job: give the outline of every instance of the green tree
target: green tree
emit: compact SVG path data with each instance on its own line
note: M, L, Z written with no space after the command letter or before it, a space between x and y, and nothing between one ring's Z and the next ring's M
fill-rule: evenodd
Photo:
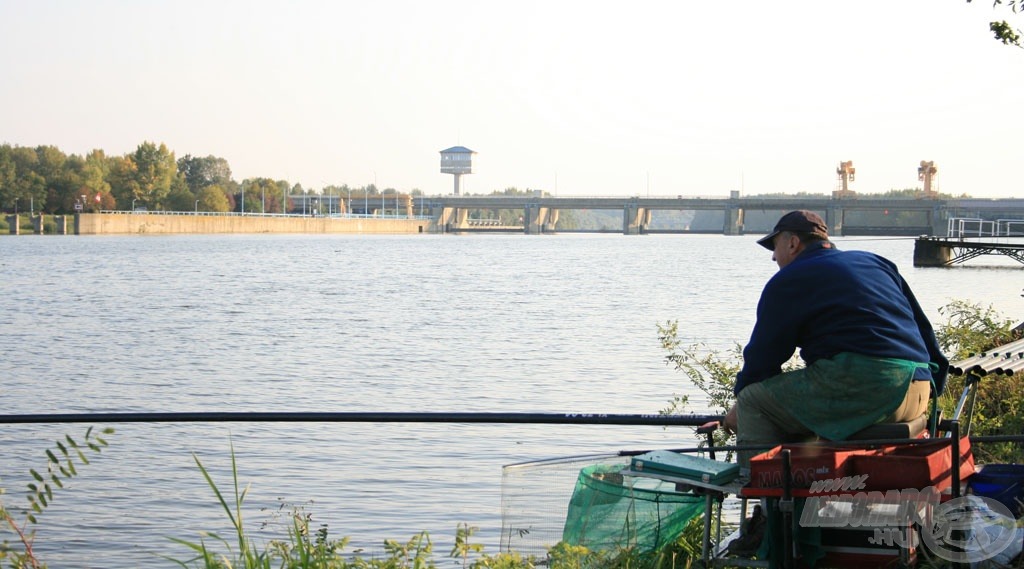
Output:
M47 188L46 211L52 213L66 213L74 210L75 203L81 199L83 184L83 175L86 163L85 159L77 155L69 155L63 162L63 166L57 176L47 177ZM94 200L95 194L89 192L89 196Z
M7 196L16 211L20 208L23 210L33 208L38 204L39 209L43 207L47 194L45 178L38 172L39 166L39 159L35 149L24 147L12 147L11 152L11 160L13 164L13 175L9 184Z
M290 188L290 184L284 180L279 180L274 183L277 186L276 195L280 196L279 209L275 209L275 212L285 214L292 209L292 204L288 197Z
M197 198L199 201L198 210L205 212L215 212L222 213L230 211L230 204L226 192L221 186L215 184L207 186L200 190Z
M41 210L55 211L60 207L61 197L68 194L78 188L79 182L77 175L71 169L66 167L69 158L55 146L38 146L35 150L37 157L36 171L44 180L46 191L42 201L35 202L36 209Z
M232 173L227 160L212 155L204 157L194 157L188 154L177 160L177 170L183 176L188 187L195 194L205 187L216 184L226 187L232 180Z
M136 207L143 205L152 209L160 209L164 207L166 198L169 194L177 172L177 165L173 153L163 144L157 145L150 142L144 142L131 154L125 156L123 161L115 162L111 174L111 182L112 188L119 203L135 203Z
M267 178L250 178L243 181L241 185L245 195L246 205L245 211L249 213L275 213L281 211L281 191L278 183L271 179ZM264 199L266 204L264 210Z
M138 200L133 189L133 180L135 176L136 167L134 162L126 156L112 157L108 160L108 171L107 180L110 185L111 193L119 205L121 209L128 209L135 205L135 201Z
M101 196L101 208L111 210L116 209L116 201L111 192L111 186L108 180L111 169L111 162L102 149L94 149L85 157L80 176L82 193L88 195Z
M6 206L13 207L17 199L14 188L16 175L16 169L13 157L13 148L8 144L0 145L0 209Z
M171 185L170 191L166 199L166 209L173 211L193 211L196 207L196 199L197 199L186 183L184 177L180 173L175 175Z

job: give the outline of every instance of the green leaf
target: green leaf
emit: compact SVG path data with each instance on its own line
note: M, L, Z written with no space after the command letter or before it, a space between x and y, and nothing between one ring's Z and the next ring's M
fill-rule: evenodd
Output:
M59 477L55 475L54 474L51 478L54 484L59 488L63 488L63 485Z
M77 449L78 445L74 439L69 435L65 435L65 438L68 442L70 446Z
M88 442L87 444L89 448L93 451L97 453L101 452L101 448L96 444L92 442Z
M48 507L48 500L45 494L39 494L38 497L39 497L39 501L42 505L44 507Z
M30 483L26 486L34 493L38 493L38 486L34 483Z
M69 452L67 448L62 442L58 441L57 440L56 445L61 452L65 457L69 457Z
M48 500L52 501L53 497L52 487L47 483L44 487L46 494Z
M47 449L46 452L47 456L49 459L51 463L58 463L58 465L60 461L57 458L55 454L49 449Z
M72 461L68 460L68 470L69 470L72 476L68 476L69 478L73 476L77 475L77 472Z
M30 473L37 481L42 482L44 481L44 478L35 470L34 469L30 469Z
M30 523L34 524L38 523L34 515L30 514L26 514L26 518Z

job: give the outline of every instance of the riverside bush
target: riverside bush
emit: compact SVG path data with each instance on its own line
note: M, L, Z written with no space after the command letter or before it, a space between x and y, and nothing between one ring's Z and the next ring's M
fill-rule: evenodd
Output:
M947 321L935 331L942 349L950 356L951 361L960 360L1021 338L1024 334L1020 325L1016 325L989 306L957 300L939 309ZM1011 376L991 375L982 378L978 384L974 412L969 425L971 435L1019 435L1024 432L1024 377L1017 373ZM1024 457L1019 443L993 443L989 442L971 447L978 463L1020 463ZM945 394L939 401L944 417L951 417L967 376L950 376Z

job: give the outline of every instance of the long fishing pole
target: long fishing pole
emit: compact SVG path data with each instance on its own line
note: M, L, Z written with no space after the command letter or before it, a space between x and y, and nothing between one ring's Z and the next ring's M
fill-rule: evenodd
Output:
M131 413L17 414L0 415L0 424L85 423L175 423L198 422L340 422L383 423L448 423L537 424L624 425L665 426L699 426L708 422L723 420L721 415L606 414L590 413L429 412L135 412Z

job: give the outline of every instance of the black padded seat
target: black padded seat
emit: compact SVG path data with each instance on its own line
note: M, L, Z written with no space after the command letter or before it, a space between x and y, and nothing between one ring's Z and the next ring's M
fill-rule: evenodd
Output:
M888 423L878 423L870 426L850 436L844 440L851 441L888 439L909 439L916 438L927 428L928 424L929 414L926 413L915 419L908 422Z

